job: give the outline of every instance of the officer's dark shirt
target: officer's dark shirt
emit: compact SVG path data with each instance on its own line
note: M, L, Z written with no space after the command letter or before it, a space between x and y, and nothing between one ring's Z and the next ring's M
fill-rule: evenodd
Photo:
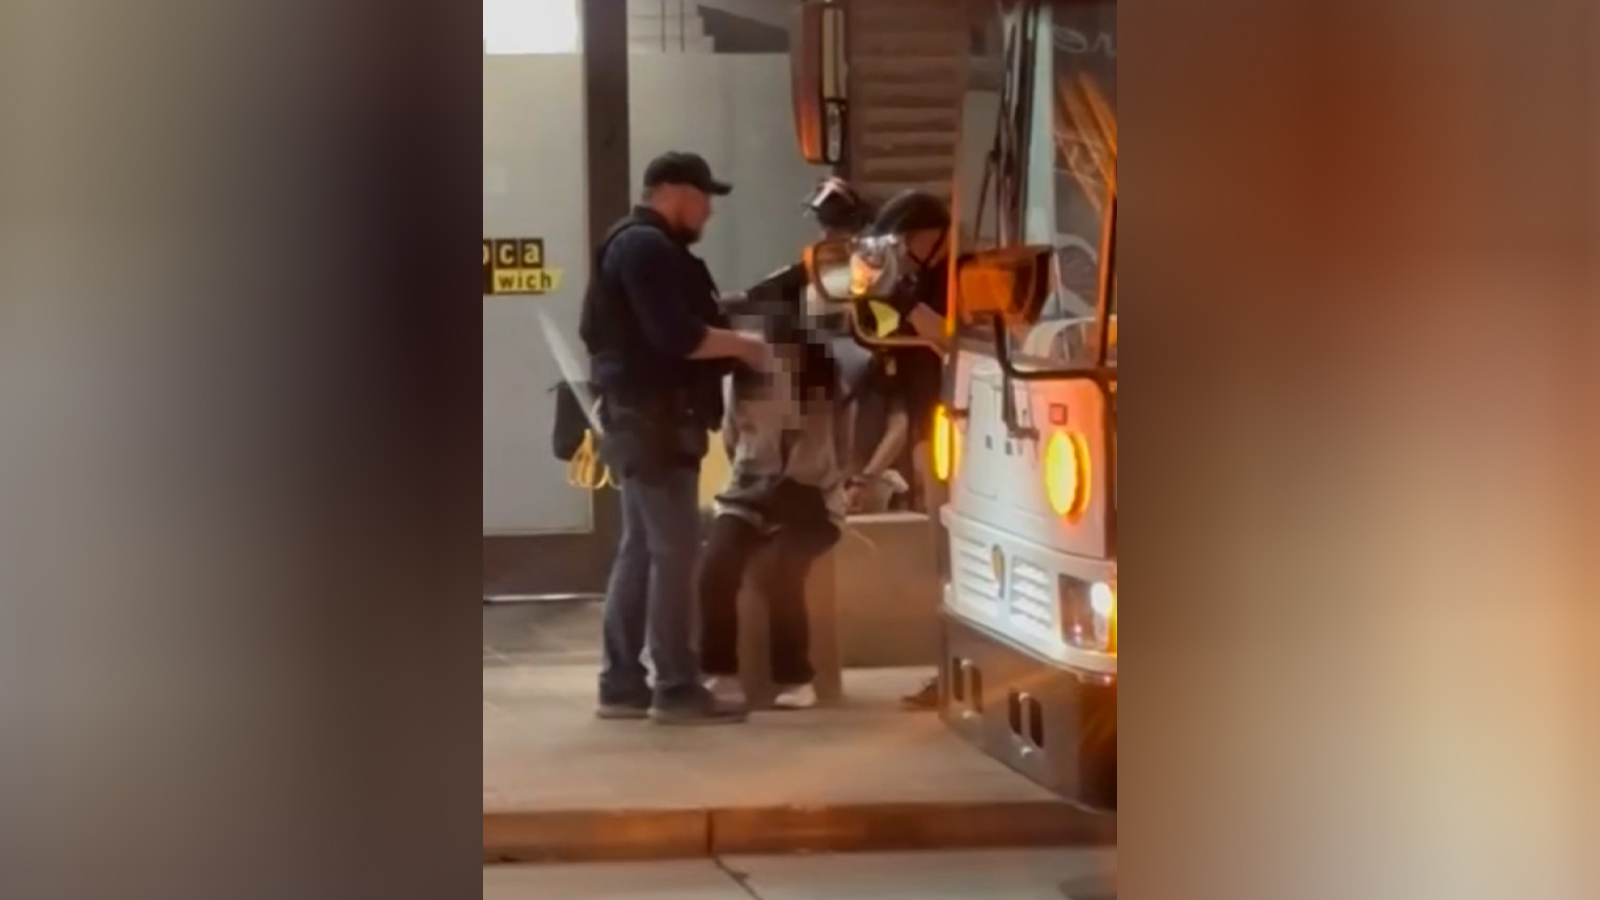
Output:
M933 412L939 401L942 390L942 363L940 357L928 350L895 350L890 354L892 374L887 373L885 388L899 394L906 404L911 426L911 442L925 439L932 424ZM945 265L941 262L919 273L907 288L917 304L925 305L942 316L947 311L947 273Z
M625 399L685 395L689 405L715 407L693 410L710 424L720 421L720 377L729 369L725 361L692 360L687 357L700 345L710 327L727 327L717 302L717 288L705 264L671 233L663 217L647 207L638 207L611 231L596 263L589 294L585 298L580 333L591 357L591 376L602 395Z

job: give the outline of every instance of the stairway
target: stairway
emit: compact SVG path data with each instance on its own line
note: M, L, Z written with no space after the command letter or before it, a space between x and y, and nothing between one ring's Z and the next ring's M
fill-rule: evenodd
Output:
M910 187L928 191L948 201L960 147L961 112L969 81L969 57L972 43L971 8L968 0L850 0L845 4L848 54L849 140L847 175L864 196L878 203Z
M713 39L707 32L697 0L626 0L628 11L628 40L630 53L712 53L714 49Z

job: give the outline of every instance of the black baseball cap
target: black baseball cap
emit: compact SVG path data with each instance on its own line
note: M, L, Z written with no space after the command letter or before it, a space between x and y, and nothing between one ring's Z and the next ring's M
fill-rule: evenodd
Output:
M703 157L695 153L673 151L658 156L649 163L644 173L644 185L647 189L668 184L674 184L691 186L711 195L724 196L732 192L732 185L716 180L713 176L709 165Z

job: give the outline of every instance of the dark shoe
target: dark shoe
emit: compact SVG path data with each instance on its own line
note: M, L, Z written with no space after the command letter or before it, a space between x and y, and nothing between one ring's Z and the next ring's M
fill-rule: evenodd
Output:
M939 684L937 678L929 680L917 693L902 697L902 703L905 708L912 711L937 711L939 704Z
M704 688L684 698L658 698L649 710L649 718L657 724L668 725L703 725L736 724L744 722L748 719L748 709L743 705L719 700Z
M604 720L642 720L649 717L650 709L648 704L622 703L608 703L602 702L598 707L596 713L597 718Z

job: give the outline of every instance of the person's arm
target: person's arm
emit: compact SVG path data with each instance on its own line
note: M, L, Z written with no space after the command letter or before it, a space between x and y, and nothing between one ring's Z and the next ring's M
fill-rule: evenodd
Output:
M835 405L832 422L833 428L833 444L836 465L841 479L847 479L853 464L855 421L858 407L855 401L837 401Z
M919 338L937 343L942 349L946 345L945 324L945 309L948 303L946 292L941 285L937 290L924 288L931 283L929 279L943 280L946 276L941 263L937 270L927 272L908 282L903 282L897 287L892 303L899 316L902 326L907 326Z
M698 344L689 353L685 354L685 358L698 360L721 359L738 359L752 368L763 368L767 346L756 337L731 330L701 325L702 336Z
M649 342L665 355L698 360L733 358L758 367L765 355L765 346L759 340L726 329L711 327L693 314L684 279L679 276L681 261L675 256L679 252L666 237L653 229L638 228L618 238L616 266L622 286L634 315Z
M862 479L877 479L895 464L903 452L909 432L909 417L903 404L895 401L887 413L884 434L868 462L859 475Z
M946 342L944 317L935 310L924 304L918 304L910 310L905 319L919 338L936 342L942 349Z
M739 435L737 409L738 390L735 384L736 376L731 375L724 378L724 418L721 431L727 457L731 467L735 458Z

